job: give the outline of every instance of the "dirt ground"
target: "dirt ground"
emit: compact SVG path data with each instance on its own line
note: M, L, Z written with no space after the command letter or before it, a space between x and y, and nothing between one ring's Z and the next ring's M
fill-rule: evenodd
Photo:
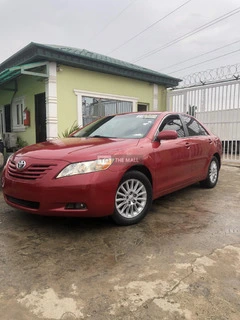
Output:
M115 226L107 219L83 219L53 218L34 216L11 208L6 205L0 191L0 320L68 319L113 320L117 319L132 320L166 320L180 319L195 320L240 320L240 167L222 166L218 186L211 190L200 188L198 184L154 201L151 211L143 221L137 225L126 227Z

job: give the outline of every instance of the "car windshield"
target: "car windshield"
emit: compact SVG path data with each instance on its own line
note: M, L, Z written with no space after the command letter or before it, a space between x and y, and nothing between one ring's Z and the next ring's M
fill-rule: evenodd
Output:
M152 126L158 115L156 114L141 114L137 113L138 114L132 114L128 114L109 116L100 119L86 126L79 131L74 134L73 133L73 137L95 137L118 138L141 138L145 136L149 131Z

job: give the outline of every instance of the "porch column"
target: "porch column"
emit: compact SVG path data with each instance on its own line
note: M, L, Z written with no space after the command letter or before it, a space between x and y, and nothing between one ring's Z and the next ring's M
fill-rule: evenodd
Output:
M159 108L158 103L158 86L157 84L153 84L153 111L158 111Z
M56 75L57 71L56 64L55 62L50 62L48 66L48 78L46 81L45 87L46 97L46 122L47 140L53 139L58 137L58 128L57 107L57 88Z

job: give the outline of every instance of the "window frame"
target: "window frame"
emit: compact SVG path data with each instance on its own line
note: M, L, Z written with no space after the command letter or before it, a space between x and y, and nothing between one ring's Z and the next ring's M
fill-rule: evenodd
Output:
M23 114L25 107L25 97L18 97L14 99L11 105L12 123L12 131L14 132L18 132L25 131L26 129L24 125L24 118Z
M94 98L98 98L114 100L127 101L132 103L132 112L137 112L137 104L139 99L135 97L123 96L112 94L97 92L74 89L74 92L77 97L77 118L78 124L81 128L83 125L83 99L82 99L84 96Z
M186 129L188 136L189 137L204 137L209 136L209 132L206 129L196 118L191 116L192 115L183 114L185 115L181 115L182 121L183 124ZM191 134L190 134L188 126L184 119L184 117L187 118L191 119L197 123L198 127L202 129L205 134L197 134L197 133L193 135Z

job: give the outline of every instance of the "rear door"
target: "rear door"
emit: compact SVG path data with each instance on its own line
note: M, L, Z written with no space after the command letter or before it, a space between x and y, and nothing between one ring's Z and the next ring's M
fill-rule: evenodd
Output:
M183 122L187 129L189 137L189 142L191 146L190 149L191 165L194 177L196 179L203 176L207 169L212 156L213 140L212 138L199 122L193 117L186 115L181 116Z

